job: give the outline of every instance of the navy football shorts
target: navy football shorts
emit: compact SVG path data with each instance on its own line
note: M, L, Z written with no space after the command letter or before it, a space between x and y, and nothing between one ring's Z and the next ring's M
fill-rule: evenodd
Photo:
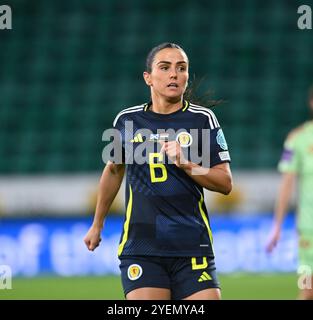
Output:
M166 288L171 290L171 298L174 300L179 300L187 297L196 292L210 288L220 288L216 272L214 258L208 257L170 257L142 256L120 256L120 266L122 282L125 297L132 290L145 287L149 287Z

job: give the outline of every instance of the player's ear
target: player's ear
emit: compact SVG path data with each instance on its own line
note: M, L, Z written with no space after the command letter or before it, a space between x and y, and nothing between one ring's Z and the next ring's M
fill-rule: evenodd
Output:
M145 81L148 86L152 86L151 75L151 74L146 71L143 72L143 77Z

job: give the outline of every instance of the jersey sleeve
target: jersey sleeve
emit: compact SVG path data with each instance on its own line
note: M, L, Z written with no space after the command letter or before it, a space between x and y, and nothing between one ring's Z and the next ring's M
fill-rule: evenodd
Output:
M210 129L209 139L210 143L210 167L212 167L219 164L227 162L231 162L231 160L228 147L222 128L220 127L218 122L214 114L212 113L215 120L216 121L207 121L205 127L206 129Z
M297 141L296 137L291 137L293 138L287 138L284 144L283 152L281 158L279 162L278 167L279 172L284 173L292 172L297 173L299 169L299 165L300 161L299 153L297 149Z
M221 128L217 128L210 131L210 146L211 150L210 155L210 166L212 167L219 164L231 161L227 143L222 129Z

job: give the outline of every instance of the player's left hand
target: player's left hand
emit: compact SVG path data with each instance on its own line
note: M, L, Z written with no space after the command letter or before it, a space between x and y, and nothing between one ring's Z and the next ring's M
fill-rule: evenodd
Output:
M171 141L163 142L165 141L160 141L162 147L160 152L163 153L165 152L166 153L168 157L177 167L182 168L184 164L185 165L186 165L188 161L186 160L184 156L180 144L175 141Z

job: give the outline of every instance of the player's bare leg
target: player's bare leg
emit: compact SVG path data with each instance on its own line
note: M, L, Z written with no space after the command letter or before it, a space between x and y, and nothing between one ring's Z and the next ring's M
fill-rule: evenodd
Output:
M299 291L299 294L298 299L301 300L313 300L313 277L310 277L310 288L302 289Z
M183 299L184 300L220 300L221 298L221 296L220 289L216 288L211 288L213 289L207 289L199 291Z
M140 288L133 290L126 295L126 299L129 300L170 300L171 298L171 293L169 289L163 288L159 288L143 287L145 288Z

